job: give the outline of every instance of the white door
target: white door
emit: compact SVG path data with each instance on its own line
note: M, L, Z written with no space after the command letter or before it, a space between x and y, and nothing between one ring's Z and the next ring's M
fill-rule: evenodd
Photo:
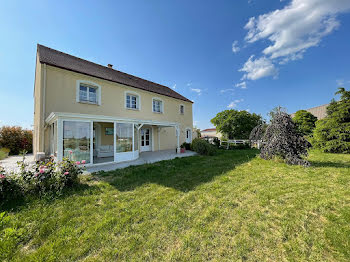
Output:
M151 151L150 136L150 129L148 128L143 128L145 129L141 129L141 148L140 146L141 152L147 151Z
M192 133L191 129L186 129L186 143L191 143L192 141Z

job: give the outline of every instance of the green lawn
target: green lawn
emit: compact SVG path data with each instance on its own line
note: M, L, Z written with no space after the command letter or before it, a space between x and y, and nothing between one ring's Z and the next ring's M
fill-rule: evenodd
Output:
M0 218L0 260L29 261L113 261L117 260L138 261L201 261L205 260L224 261L350 261L350 155L325 154L313 151L309 158L313 166L308 168L259 159L255 150L239 150L235 151L222 151L215 157L198 156L172 160L95 175L84 179L84 185L58 199L29 201L21 203L11 210L7 208L6 215Z

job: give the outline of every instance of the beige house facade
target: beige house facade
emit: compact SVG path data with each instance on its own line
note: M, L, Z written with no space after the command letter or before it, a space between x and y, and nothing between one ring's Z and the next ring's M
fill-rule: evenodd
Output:
M330 104L325 104L323 105L307 109L304 109L308 112L312 114L317 117L318 120L324 119L327 115L327 108L329 105ZM295 115L295 113L291 114L292 119Z
M54 155L59 161L66 157L79 161L85 160L87 164L96 164L108 162L120 162L137 159L141 152L173 149L179 152L180 145L184 142L191 142L193 130L192 101L186 98L169 88L113 69L111 65L105 67L38 44L35 77L34 100L34 154L38 158L43 155Z

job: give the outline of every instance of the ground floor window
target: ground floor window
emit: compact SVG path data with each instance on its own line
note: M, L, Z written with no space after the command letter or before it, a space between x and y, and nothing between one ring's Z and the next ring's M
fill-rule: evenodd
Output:
M69 157L75 161L80 161L85 160L88 164L90 161L90 136L91 132L90 128L90 122L68 121L63 121L63 157Z
M133 150L133 132L134 132L133 128L133 124L121 123L117 123L116 126L116 152L119 153L125 152L129 152Z

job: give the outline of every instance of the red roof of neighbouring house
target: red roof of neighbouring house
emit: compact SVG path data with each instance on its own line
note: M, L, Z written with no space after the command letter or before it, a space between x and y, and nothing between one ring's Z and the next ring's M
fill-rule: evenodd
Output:
M205 129L200 132L205 132L216 131L216 128L208 128L210 129Z
M95 77L106 80L136 88L170 97L189 102L193 103L192 101L181 95L170 88L132 75L104 66L67 54L47 47L39 44L37 46L37 50L40 62L46 64L79 73Z

